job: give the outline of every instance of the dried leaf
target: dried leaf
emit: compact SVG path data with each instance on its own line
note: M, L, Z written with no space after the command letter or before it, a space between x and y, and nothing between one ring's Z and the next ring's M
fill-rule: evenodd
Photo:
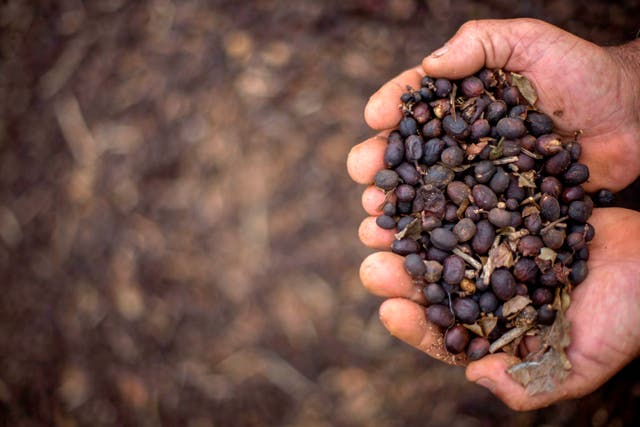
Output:
M554 250L547 247L543 247L540 252L540 254L536 257L542 259L540 260L548 261L552 263L554 263L556 259L557 255L557 254Z
M532 302L527 296L517 295L512 298L504 303L503 308L503 316L508 317L513 314L517 314Z
M496 268L505 267L512 267L514 263L513 252L508 244L504 243L496 245L496 241L499 241L499 235L489 252L489 256L485 265L484 265L480 279L483 284L488 284L491 275Z
M497 316L490 315L485 317L480 318L477 322L481 327L483 332L482 336L486 337L490 336L489 335L494 329L497 326L498 320Z
M471 331L475 334L479 336L483 336L484 337L482 328L477 322L473 324L463 324L463 326L467 329Z
M526 326L522 326L520 327L516 327L510 330L504 334L490 345L489 353L493 353L520 337L528 331L531 328Z
M530 204L530 205L525 206L523 210L522 211L522 217L525 218L533 214L539 214L540 211L538 207Z
M490 139L488 140L483 140L481 139L478 143L470 144L468 146L466 150L466 154L469 155L475 156L481 153L483 149L487 146Z
M503 136L498 142L498 144L493 148L491 150L489 154L489 159L491 160L495 160L500 158L503 156L504 138Z
M531 83L527 78L517 73L511 72L511 76L513 85L516 86L522 95L527 101L531 106L535 106L535 104L538 98L536 92Z
M535 183L536 173L533 169L528 171L522 172L518 174L518 186L521 187L537 188L537 187Z
M570 345L570 323L565 316L565 311L569 304L570 300L569 292L565 289L557 293L553 306L559 308L553 325L545 330L541 337L544 351L530 354L523 363L511 367L508 371L513 378L525 387L530 395L554 391L557 385L566 379L572 366L566 355L565 350Z
M417 240L421 238L421 231L422 233L421 224L419 218L414 218L406 227L399 232L394 235L395 238L399 240L405 237L409 237Z
M567 286L571 286L571 284L568 277L571 271L572 270L561 263L555 263L552 268L554 272L555 277L562 283Z

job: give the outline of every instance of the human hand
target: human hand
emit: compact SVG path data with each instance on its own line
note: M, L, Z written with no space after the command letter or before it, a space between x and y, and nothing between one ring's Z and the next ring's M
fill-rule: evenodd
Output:
M424 74L454 78L472 74L483 66L503 68L523 74L531 80L539 95L538 109L551 115L559 106L564 110L561 117L554 117L555 125L567 135L582 127L583 160L592 170L591 180L586 187L591 190L603 187L618 189L624 187L638 175L640 158L631 141L639 135L637 101L617 90L614 98L607 94L616 86L624 88L627 77L623 77L612 54L547 24L530 20L482 21L464 26L449 44L448 54L423 61L423 66L405 72L381 88L371 99L365 111L366 121L374 128L381 130L396 126L401 117L397 108L398 100L407 84L416 87ZM596 209L590 221L598 231L592 243L588 278L572 293L572 304L566 315L572 323L572 343L566 352L574 367L570 375L553 393L530 396L505 371L516 359L505 354L490 355L467 366L467 378L487 387L514 409L534 409L565 398L577 397L594 390L637 355L640 349L640 334L636 331L640 321L639 258L640 214L619 209ZM388 252L379 252L368 257L362 264L361 277L365 286L374 294L389 298L380 308L380 318L392 334L435 357L463 365L465 360L449 358L442 348L440 331L426 320L422 292L404 271L401 257ZM388 131L353 148L348 161L348 169L353 179L361 183L371 183L376 172L384 167L382 159ZM363 193L363 205L371 217L364 220L360 228L361 241L373 248L387 250L393 239L393 233L375 226L375 217L384 195L378 190L371 186ZM602 91L600 86L591 95L571 89L564 98L560 88L580 86L591 88L586 67L570 73L584 55L590 56L592 62L600 54L600 64L590 64L590 70L608 76L619 74L621 79ZM595 108L583 108L585 102L596 99L621 108ZM621 124L617 128L589 119L604 115ZM509 37L514 37L519 43L508 44ZM553 61L565 71L549 66ZM626 167L612 168L612 164Z

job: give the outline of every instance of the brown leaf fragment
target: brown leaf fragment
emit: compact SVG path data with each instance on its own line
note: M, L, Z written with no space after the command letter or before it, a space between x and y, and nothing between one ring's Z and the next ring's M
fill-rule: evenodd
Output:
M528 170L530 171L525 171L518 174L518 186L521 187L537 188L536 184L535 183L536 174L535 170Z
M503 317L509 317L514 314L517 314L532 302L527 296L517 295L512 298L504 303L503 308Z
M482 328L478 322L471 324L463 324L463 326L467 329L471 331L476 335L486 337L484 333Z
M559 263L555 263L552 268L554 272L555 277L562 283L567 286L571 286L571 284L569 280L569 275L571 271L572 270L564 265L565 264Z
M572 366L566 355L565 350L570 345L570 323L565 316L565 311L570 302L569 292L565 288L557 293L553 306L558 309L555 321L552 326L544 330L541 336L544 350L528 355L524 362L510 368L508 372L513 378L525 387L529 395L554 391L557 385L566 379Z
M525 334L530 327L528 326L520 326L509 330L499 338L491 344L489 351L491 353L493 353Z
M399 232L394 235L395 239L399 240L405 237L409 237L417 240L421 238L421 234L422 230L421 226L421 222L419 218L414 218L406 227Z
M517 87L521 94L531 106L535 106L535 104L538 98L536 92L528 78L524 76L517 73L511 72L511 76L512 84Z
M491 275L496 268L505 267L512 267L514 263L513 252L509 245L503 242L504 243L499 244L500 236L497 236L492 247L489 252L489 256L486 263L483 268L480 280L483 283L488 284Z
M466 154L469 156L475 156L481 153L482 151L487 145L491 139L487 140L483 140L483 138L481 138L479 142L472 144L467 145Z
M481 335L484 337L488 337L489 335L497 325L498 321L497 317L493 315L488 315L490 316L482 317L476 322L481 326L483 334Z
M537 206L529 204L531 205L526 205L522 211L522 218L525 218L533 214L540 214L540 210Z

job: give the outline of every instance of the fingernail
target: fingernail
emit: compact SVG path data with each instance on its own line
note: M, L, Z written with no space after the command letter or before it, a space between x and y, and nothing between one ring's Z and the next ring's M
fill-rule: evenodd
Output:
M433 52L429 55L429 57L434 58L438 58L446 54L449 48L447 44L445 44L445 45Z
M476 384L477 384L490 390L492 393L495 392L495 387L496 387L494 382L488 378L484 377L477 379Z

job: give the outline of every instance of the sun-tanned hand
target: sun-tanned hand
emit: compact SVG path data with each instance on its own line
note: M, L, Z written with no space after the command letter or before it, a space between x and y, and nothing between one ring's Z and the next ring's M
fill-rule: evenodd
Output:
M367 124L382 133L352 148L347 164L350 175L357 183L372 184L375 173L384 167L383 155L389 130L397 125L401 117L397 102L407 85L418 87L422 76L460 78L474 73L483 67L502 68L522 74L533 83L539 98L536 107L551 116L558 131L566 136L581 129L582 161L590 167L591 177L585 188L590 191L605 187L619 191L640 175L640 43L605 49L543 22L529 19L496 21L476 21L465 24L445 46L424 59L421 66L406 71L390 81L371 97L364 111ZM467 379L489 388L509 406L520 410L535 409L563 399L581 396L593 391L640 353L640 250L640 213L621 209L595 209L590 221L597 231L590 247L589 276L573 293L567 316L572 323L571 336L572 342L567 352L573 367L570 377L553 392L530 397L505 371L516 359L505 354L494 354L467 365ZM372 254L363 263L360 271L363 284L374 294L388 298L380 308L380 319L393 335L441 360L446 353L438 343L441 336L438 330L426 320L422 293L403 269L402 257L387 251L393 239L393 231L380 229L375 223L384 194L370 185L363 193L362 203L369 216L362 223L358 234L366 246L385 251Z

